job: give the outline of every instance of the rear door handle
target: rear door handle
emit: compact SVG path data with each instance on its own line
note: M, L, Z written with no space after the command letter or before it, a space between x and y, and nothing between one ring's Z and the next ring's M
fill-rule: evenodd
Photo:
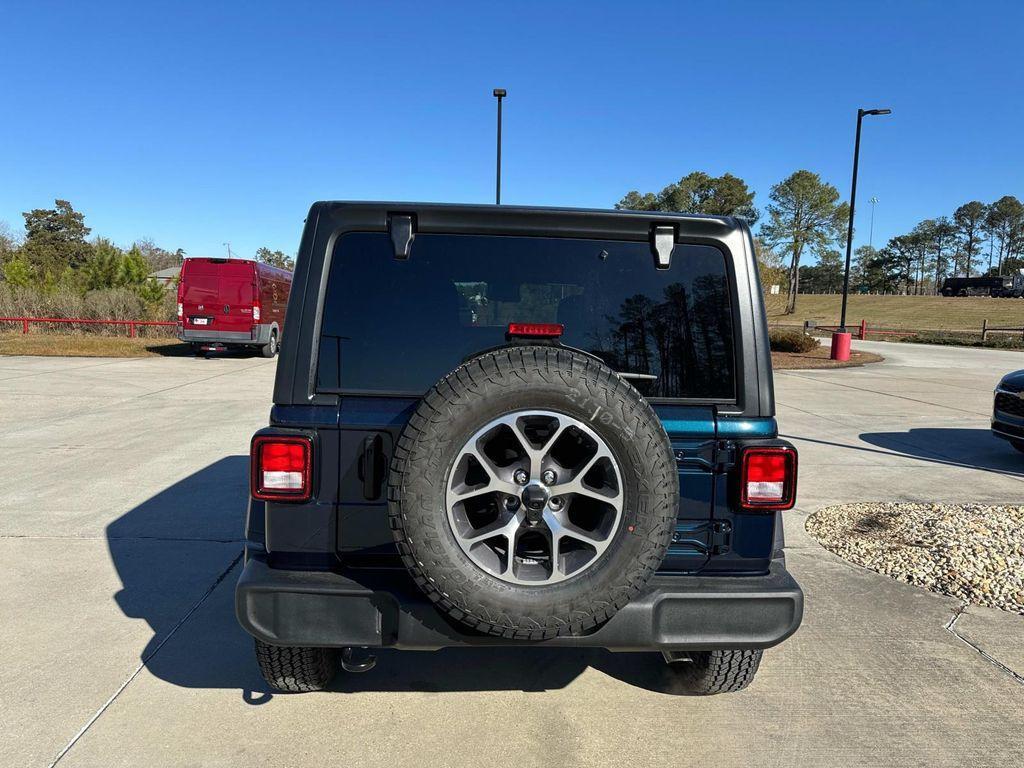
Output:
M382 476L380 465L382 452L382 441L380 434L364 437L360 467L361 471L363 495L366 500L374 500L380 497L380 487Z

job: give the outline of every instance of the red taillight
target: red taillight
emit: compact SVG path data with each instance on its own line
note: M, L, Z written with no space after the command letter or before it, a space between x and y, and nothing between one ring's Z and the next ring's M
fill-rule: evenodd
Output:
M509 336L555 338L562 336L564 329L563 324L553 323L509 323L507 332Z
M260 305L258 303L254 303L252 307L252 317L255 322L259 322L261 315Z
M311 495L311 475L312 443L308 437L259 436L253 439L251 450L251 493L254 498L268 500L306 501Z
M772 511L791 509L795 502L797 477L797 455L794 449L786 447L756 447L743 450L741 460L741 505L743 509Z

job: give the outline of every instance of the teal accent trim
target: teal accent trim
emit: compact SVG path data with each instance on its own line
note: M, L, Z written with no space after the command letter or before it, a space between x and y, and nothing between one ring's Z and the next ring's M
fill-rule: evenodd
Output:
M714 438L715 434L714 421L694 420L663 420L662 423L665 430L670 436L679 435Z
M715 434L715 418L713 409L709 407L701 407L662 405L657 405L653 407L662 422L664 429L671 438L676 436L713 438Z
M776 438L778 434L778 428L775 417L760 419L746 419L718 418L718 437L724 439Z

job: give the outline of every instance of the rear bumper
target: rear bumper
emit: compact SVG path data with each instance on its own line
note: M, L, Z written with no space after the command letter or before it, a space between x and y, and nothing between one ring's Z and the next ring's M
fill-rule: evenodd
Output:
M992 432L994 436L1010 441L1020 441L1024 442L1024 424L1016 421L1011 422L1010 417L1003 417L1000 413L992 419L991 426Z
M994 436L1011 441L1024 441L1024 415L1019 414L1020 409L1016 399L1022 395L1015 389L1010 389L1001 382L996 389L991 421L991 428ZM1000 409L1000 398L1009 398L1015 412Z
M257 324L249 331L226 331L189 329L179 328L178 333L178 338L183 341L191 343L263 345L269 343L272 326L268 324Z
M778 644L796 631L802 618L803 593L780 559L773 561L768 575L727 577L656 575L645 590L601 627L588 634L537 642L515 641L477 634L446 619L438 613L401 570L332 573L273 569L262 560L249 557L236 588L236 614L243 628L257 639L274 645L336 647L359 646L431 651L449 646L502 645L592 646L622 651L744 649L765 648Z

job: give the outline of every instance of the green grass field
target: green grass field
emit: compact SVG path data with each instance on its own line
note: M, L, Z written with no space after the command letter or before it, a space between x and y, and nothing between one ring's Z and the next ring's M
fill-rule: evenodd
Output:
M987 319L990 326L1024 327L1024 299L1013 299L978 297L902 296L850 295L847 313L847 325L859 325L863 318L872 327L918 330L970 331L980 333L983 321ZM784 315L786 296L766 296L768 320L771 324L801 324L806 320L814 320L820 325L835 325L839 322L841 299L839 295L808 295L797 296L796 314Z

